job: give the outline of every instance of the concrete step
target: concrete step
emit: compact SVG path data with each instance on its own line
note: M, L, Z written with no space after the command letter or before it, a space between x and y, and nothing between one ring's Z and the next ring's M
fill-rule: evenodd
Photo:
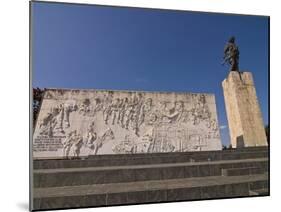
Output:
M268 167L264 168L265 167L243 167L241 168L230 168L222 169L222 176L231 176L244 175L248 175L261 174L267 172L268 172Z
M86 167L109 166L135 165L146 164L172 163L187 162L213 161L228 160L246 159L255 158L263 158L268 157L268 150L264 148L245 148L245 149L217 151L188 152L180 153L164 153L142 154L108 155L98 155L91 157L87 158L73 159L55 159L33 160L33 169L46 169L65 168Z
M159 180L176 179L197 177L216 176L221 176L221 170L224 169L238 168L253 167L257 167L266 172L268 167L268 158L257 158L255 159L233 160L216 161L194 162L156 164L136 165L119 166L99 167L68 168L50 169L42 169L34 170L33 180L35 188L42 187L53 187L68 186L115 183L144 181L151 180Z
M237 197L248 196L249 194L250 188L255 188L264 189L268 183L268 174L262 174L260 175L253 175L249 176L245 175L239 176L217 176L190 178L166 180L144 181L124 183L100 184L73 186L60 187L42 188L35 188L33 191L34 196L33 203L33 209L38 210L67 208L90 207L116 205L128 204L151 203L160 202L181 201L218 198Z

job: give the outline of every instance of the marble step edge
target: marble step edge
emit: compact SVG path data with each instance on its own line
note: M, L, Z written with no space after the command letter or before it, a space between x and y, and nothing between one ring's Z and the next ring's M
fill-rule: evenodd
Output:
M234 155L261 154L261 153L268 154L269 151L266 149L260 149L262 150L250 151L207 151L185 152L180 152L158 153L148 153L126 154L114 154L98 155L94 155L86 157L74 158L76 157L64 158L34 158L35 163L36 162L45 161L79 161L88 160L90 161L110 159L135 159L150 158L150 159L162 157L164 158L166 157L170 158L171 157L192 157L209 156L207 155L214 156L225 156Z
M149 164L133 165L113 166L103 167L83 167L77 168L79 167L73 168L65 168L45 169L37 169L33 170L34 175L35 174L42 173L58 173L65 172L63 173L69 172L73 173L74 172L96 171L115 170L119 170L124 169L122 170L130 169L134 169L155 168L175 167L186 166L194 166L215 165L226 164L241 163L262 162L268 162L268 158L253 158L255 159L250 159L230 160L214 161L194 162L169 163Z
M228 168L222 168L221 170L222 176L230 176L245 175L249 175L258 174L267 173L268 170L263 167L251 166L253 167L244 167Z

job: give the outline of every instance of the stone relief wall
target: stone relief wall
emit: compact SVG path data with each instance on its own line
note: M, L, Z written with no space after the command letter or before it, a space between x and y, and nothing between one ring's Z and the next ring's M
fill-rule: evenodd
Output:
M221 144L214 95L206 94L175 93L159 92L139 92L117 91L89 90L66 90L48 89L44 96L41 108L33 137L33 157L38 158L81 157L90 155L105 154L123 154L146 153L199 151L206 150L221 150Z

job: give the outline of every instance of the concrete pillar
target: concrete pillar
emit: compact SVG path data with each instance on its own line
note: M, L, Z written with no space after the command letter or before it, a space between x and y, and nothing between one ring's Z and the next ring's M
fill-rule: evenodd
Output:
M222 83L226 109L228 122L231 141L232 147L237 148L241 147L258 146L268 146L262 116L257 97L253 79L251 72L243 72L231 71L226 79Z

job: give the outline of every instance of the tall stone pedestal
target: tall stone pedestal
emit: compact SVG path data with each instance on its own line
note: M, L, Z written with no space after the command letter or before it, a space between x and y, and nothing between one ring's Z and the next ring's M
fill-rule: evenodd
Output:
M250 72L243 72L231 71L226 79L222 83L225 101L228 122L232 147L236 148L237 147L262 146L268 146L267 141L265 133L264 125L261 112L258 101L252 75Z

